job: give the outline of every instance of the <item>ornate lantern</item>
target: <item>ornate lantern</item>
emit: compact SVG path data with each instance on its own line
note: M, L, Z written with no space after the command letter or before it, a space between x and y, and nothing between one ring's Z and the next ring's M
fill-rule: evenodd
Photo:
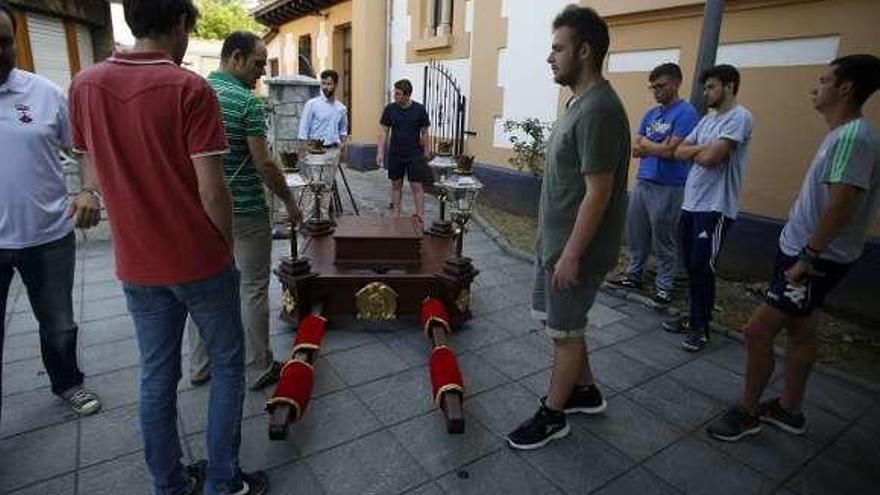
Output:
M300 171L315 199L311 217L306 222L307 231L313 236L319 236L329 234L332 230L332 224L330 220L322 216L322 196L330 191L334 182L335 176L336 163L332 154L316 153L307 153L300 162Z
M473 213L473 208L481 190L484 186L481 182L471 175L465 174L453 173L444 178L439 187L444 190L447 204L449 208L451 217L454 223L457 237L456 250L457 255L461 258L463 237L468 223Z
M438 155L431 160L428 164L432 174L434 182L437 186L437 197L440 209L439 218L433 222L431 227L427 233L440 237L452 237L455 233L451 222L446 219L446 191L442 184L448 175L452 172L456 165L455 161L451 155Z

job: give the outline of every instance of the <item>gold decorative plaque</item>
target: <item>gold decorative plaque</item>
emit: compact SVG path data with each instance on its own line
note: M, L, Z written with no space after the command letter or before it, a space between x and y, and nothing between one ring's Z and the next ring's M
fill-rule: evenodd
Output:
M470 303L470 292L468 288L465 288L460 291L458 296L455 302L457 307L461 313L465 313L468 311Z
M288 315L292 315L297 306L296 300L290 291L290 290L285 288L282 295L281 301L284 312L288 314Z
M355 301L357 312L357 317L359 320L382 321L388 321L395 320L397 316L398 295L392 288L385 284L380 282L372 282L359 290L355 295Z

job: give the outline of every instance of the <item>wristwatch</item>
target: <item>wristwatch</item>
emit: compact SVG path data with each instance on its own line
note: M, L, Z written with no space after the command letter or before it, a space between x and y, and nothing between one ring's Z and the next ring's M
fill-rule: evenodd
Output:
M101 194L97 189L91 188L84 188L79 192L81 193L85 192L91 194L92 196L96 198L99 203L99 204L103 204L103 198Z

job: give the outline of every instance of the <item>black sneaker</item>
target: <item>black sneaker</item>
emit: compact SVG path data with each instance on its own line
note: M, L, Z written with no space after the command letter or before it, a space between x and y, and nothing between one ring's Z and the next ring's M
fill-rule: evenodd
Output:
M241 472L241 487L236 491L232 491L230 495L265 495L268 491L269 485L268 478L265 472L261 471L253 471L255 472L247 473Z
M604 412L607 407L607 403L598 388L594 385L587 387L575 387L566 404L563 410L566 414L582 413L585 414L598 414ZM541 403L545 404L546 396L541 398Z
M720 440L730 442L738 441L748 436L756 435L761 432L761 427L757 417L741 408L739 405L730 408L723 416L706 428L710 437Z
M806 431L806 420L802 413L795 415L785 410L780 403L779 398L775 398L759 404L758 417L761 422L770 424L786 432L796 435L803 435Z
M250 385L249 390L254 391L260 390L277 382L280 376L283 365L277 361L273 361L269 368L259 375L252 385Z
M667 291L658 289L655 292L650 301L650 305L655 309L664 309L668 308L672 301L671 294Z
M682 343L682 347L689 352L698 352L705 348L709 342L709 335L707 330L692 328L687 334Z
M204 484L207 472L207 460L201 460L186 466L186 470L188 477L188 488L185 494L188 495L202 495Z
M614 286L627 289L639 289L643 286L641 280L633 276L628 274L624 274L616 278L608 280L608 283Z
M568 435L570 431L564 412L551 410L542 404L533 417L523 423L506 437L510 447L515 449L526 450L536 449L544 446L554 439L562 438Z
M681 317L666 321L661 324L661 328L665 331L669 333L680 334L685 334L690 332L691 326L689 318L685 317Z

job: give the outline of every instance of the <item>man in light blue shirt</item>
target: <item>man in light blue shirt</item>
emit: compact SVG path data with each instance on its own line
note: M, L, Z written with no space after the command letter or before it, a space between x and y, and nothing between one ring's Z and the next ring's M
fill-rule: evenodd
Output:
M335 98L335 92L338 84L339 74L333 70L326 70L320 74L322 94L308 101L304 107L299 126L298 139L305 140L321 140L325 148L336 148L344 144L347 137L348 122L347 115L347 107Z
M59 149L71 149L72 136L67 103L59 87L41 76L14 68L16 50L15 19L5 0L0 0L0 151L0 295L0 355L3 347L7 296L14 273L18 272L26 288L31 307L38 322L41 354L53 393L64 399L77 414L84 415L96 413L102 405L98 396L83 387L84 376L77 363L77 346L78 328L74 320L72 293L74 283L75 251L74 227L91 227L98 223L100 216L99 193L95 190L83 190L72 201L68 200L62 166L59 159Z
M752 135L752 114L736 101L741 76L735 67L723 64L708 69L701 74L700 80L704 86L704 97L709 111L676 149L674 155L677 160L692 160L693 164L686 181L680 226L680 238L684 260L690 279L690 317L664 323L663 330L688 334L682 344L687 351L699 351L708 344L710 322L714 305L716 258L729 227L736 218L739 208L739 193L742 186L747 157Z

